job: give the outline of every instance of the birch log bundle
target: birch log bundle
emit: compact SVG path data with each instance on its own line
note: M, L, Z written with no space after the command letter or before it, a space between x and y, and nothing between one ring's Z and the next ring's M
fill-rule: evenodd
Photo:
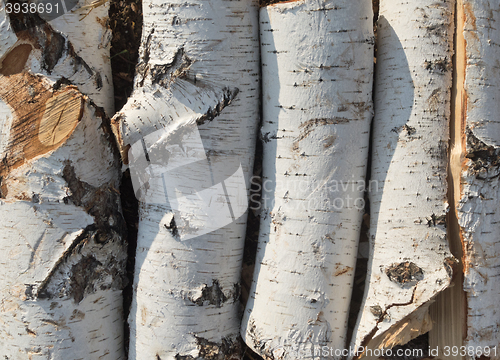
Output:
M3 254L0 269L0 354L7 359L124 359L122 293L126 253L119 195L120 164L109 121L97 102L112 112L110 74L105 68L94 65L91 49L104 54L110 48L101 42L101 36L108 31L104 23L93 22L94 29L84 41L77 33L73 37L76 43L87 43L87 49L80 54L65 34L63 25L57 31L36 14L7 14L4 6L0 12L0 158L0 245ZM98 80L102 76L107 77L108 87Z
M134 92L122 110L114 119L115 129L125 163L130 165L132 179L140 201L138 238L133 301L129 318L131 332L129 359L238 359L242 356L239 340L240 312L239 285L246 226L247 187L252 169L259 114L259 79L258 2L251 0L226 1L214 0L196 2L148 0L144 2L144 26Z
M430 346L469 346L467 353L449 359L499 360L500 232L500 126L499 3L485 0L381 0L377 29L377 67L373 74L372 0L321 0L269 1L259 9L258 0L143 0L143 33L133 92L124 108L109 121L114 111L109 54L108 4L73 0L77 7L59 16L7 13L5 5L0 10L0 250L0 356L10 359L124 359L122 292L126 254L119 191L120 167L129 169L140 207L137 251L130 316L129 360L242 359L240 335L249 347L266 360L339 359L344 355L330 350L393 348L431 330ZM239 300L248 190L262 105L263 166L261 220L256 264L249 299L242 315ZM365 292L352 337L348 333L347 324L366 189L370 193L370 251ZM365 177L371 155L370 183ZM377 359L365 350L361 358Z
M323 346L344 349L351 291L359 236L364 206L363 194L368 153L370 120L372 116L373 34L371 1L296 1L279 3L262 8L260 14L261 48L263 87L263 206L261 210L261 225L254 278L242 325L242 337L253 350L267 359L331 359L330 355L322 354Z

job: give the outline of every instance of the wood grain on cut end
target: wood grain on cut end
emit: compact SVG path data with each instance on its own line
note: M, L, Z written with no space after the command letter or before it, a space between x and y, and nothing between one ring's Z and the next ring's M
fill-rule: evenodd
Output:
M83 107L83 99L80 93L75 89L67 87L63 92L53 96L46 102L45 111L40 122L38 135L41 143L46 146L53 146L59 144L71 134L75 128L82 115Z
M31 52L33 48L31 44L20 44L9 52L2 61L0 65L0 74L7 76L19 73L23 70L26 63Z
M24 72L1 78L0 85L0 99L10 106L14 117L10 131L9 142L5 151L4 158L0 167L0 176L4 176L14 169L22 165L33 158L47 153L61 145L71 134L83 115L83 96L73 85L54 92L41 77Z

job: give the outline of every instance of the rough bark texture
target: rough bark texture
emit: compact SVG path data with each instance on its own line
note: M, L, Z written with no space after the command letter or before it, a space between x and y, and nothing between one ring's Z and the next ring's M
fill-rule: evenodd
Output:
M375 116L373 126L373 148L371 180L377 184L370 192L371 223L370 228L370 255L363 307L353 337L352 346L356 348L361 345L373 348L389 348L404 343L429 330L431 322L426 311L431 299L450 284L454 259L450 252L446 236L447 192L447 152L450 111L450 90L452 82L453 14L454 5L452 1L430 1L408 2L381 0L377 29L377 61L375 83Z
M464 88L466 93L465 104L465 117L462 129L463 143L463 164L461 198L457 208L458 217L462 232L464 255L464 286L467 296L467 331L464 345L476 347L497 347L496 354L490 354L489 359L500 359L498 348L500 341L498 301L500 294L500 215L499 209L500 189L499 177L500 141L500 104L498 100L500 96L500 73L498 63L500 56L499 44L500 38L495 22L500 20L498 3L478 0L463 1L465 19L464 34L466 45L466 68ZM480 354L468 354L467 359L481 359Z
M259 113L259 62L257 22L258 2L250 0L230 1L215 0L195 2L153 0L144 2L144 28L134 93L122 110L114 119L115 133L121 145L124 162L129 164L136 192L141 201L133 301L129 320L131 332L129 359L231 359L240 357L241 344L238 339L240 321L239 281L246 222L246 187L251 173ZM235 196L244 197L244 208L241 214L224 212L225 200ZM197 201L189 201L206 190L215 191L212 203L203 211ZM243 189L224 187L229 177L234 175L243 182ZM212 231L202 234L209 227Z
M339 350L345 347L346 327L358 239L364 207L363 198L369 139L369 130L372 113L373 40L371 1L295 1L278 3L261 9L260 22L263 77L263 126L261 131L264 151L263 168L263 188L260 235L254 278L242 325L242 335L248 346L267 359L331 358L322 354L323 345Z
M114 146L111 129L102 109L98 107L71 82L82 84L95 95L99 94L99 85L92 81L95 72L75 51L68 39L36 15L7 16L4 8L0 13L0 159L0 247L3 253L0 270L0 354L9 359L91 359L96 358L123 359L122 290L124 283L123 272L126 252L122 238L123 228L119 198L119 156Z
M64 34L72 45L75 53L84 60L92 73L90 80L81 80L73 79L72 83L77 86L81 92L88 96L94 101L96 105L103 107L108 116L114 115L114 95L112 78L111 74L110 49L110 43L112 35L110 30L108 13L109 9L109 1L103 1L96 4L92 1L86 0L70 0L66 6L70 6L76 3L75 7L61 16L50 20L50 24L53 29ZM65 76L70 78L70 74L59 72L57 76Z

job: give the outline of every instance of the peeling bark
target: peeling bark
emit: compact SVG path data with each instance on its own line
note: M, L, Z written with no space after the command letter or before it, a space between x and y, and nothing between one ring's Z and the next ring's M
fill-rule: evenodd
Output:
M260 15L261 46L263 77L263 191L259 240L254 278L243 320L242 337L251 349L266 359L331 359L322 353L323 346L344 349L350 296L363 211L364 182L368 152L370 123L372 114L373 32L371 1L289 1L262 8Z
M436 295L449 286L452 274L449 262L455 262L447 243L445 218L449 207L447 203L447 149L450 113L450 91L452 82L453 23L454 1L424 1L405 3L389 0L381 0L377 29L377 61L375 81L375 116L373 126L373 149L371 178L378 186L370 191L370 256L363 305L354 332L351 346L357 349L360 345L372 348L392 348L428 331L432 325L428 313L428 307Z

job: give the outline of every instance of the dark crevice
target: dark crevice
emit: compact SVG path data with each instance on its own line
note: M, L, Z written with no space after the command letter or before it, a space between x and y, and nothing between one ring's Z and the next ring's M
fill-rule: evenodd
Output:
M133 288L137 239L139 217L138 210L139 205L134 193L132 182L130 175L130 171L128 169L123 175L120 190L123 216L125 220L126 228L126 236L128 244L127 250L126 275L129 281L123 292L124 319L127 319L129 314L133 296ZM125 345L126 353L128 354L130 331L129 325L126 320L124 324L125 328Z
M368 258L360 257L358 252L358 256L356 262L348 319L348 325L346 337L346 348L350 345L352 341L356 324L359 314L361 314L365 289L366 280L368 271ZM363 220L361 228L359 243L360 248L369 244L370 212L370 202L368 189L365 189L364 199L365 201L365 206ZM374 15L373 20L374 37L375 41L374 48L374 68L373 77L375 78L376 69L377 47L377 23L379 15L379 4L380 0L372 0L373 11ZM367 169L365 179L365 184L369 184L371 180L371 168L373 149L373 124L370 129ZM372 103L375 108L375 104L376 84L373 80L372 97Z
M119 111L125 104L133 91L134 80L139 54L139 50L142 33L143 18L141 0L110 0L109 23L112 33L110 55L114 88L115 110ZM130 171L126 170L123 174L120 189L122 212L126 228L127 250L126 275L129 280L123 291L123 298L124 318L127 319L129 314L133 296L133 286L139 217L138 204L131 181ZM130 337L129 323L125 320L124 327L125 354L128 356ZM162 360L158 354L156 360Z
M115 110L119 111L123 106L132 92L136 66L138 59L138 51L140 44L143 20L142 17L142 0L111 0L109 14L109 24L112 31L112 36L110 53L115 97Z
M261 134L261 130L263 119L263 109L262 72L259 70L259 123L257 128L259 136L256 137L255 151L252 177L250 181L250 195L243 258L240 286L240 294L239 299L241 303L241 319L250 294L250 290L253 277L258 246L258 242L260 227L260 215L262 191L263 144ZM262 358L254 352L241 340L243 348L243 360L261 360ZM262 69L262 59L259 55L259 69ZM259 44L261 44L259 31Z

